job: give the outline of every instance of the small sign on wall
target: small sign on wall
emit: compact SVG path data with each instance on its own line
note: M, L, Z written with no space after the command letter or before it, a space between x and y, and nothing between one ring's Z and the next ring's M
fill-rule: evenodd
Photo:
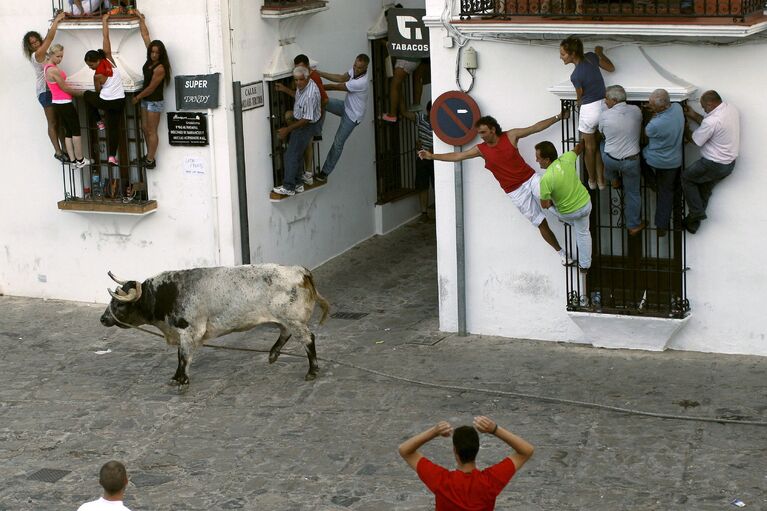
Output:
M258 108L264 106L264 87L263 80L251 83L242 85L240 89L242 109L242 111Z
M206 75L181 75L175 77L176 107L179 110L191 110L205 108L218 108L219 84L219 73Z
M206 146L209 144L207 126L207 114L196 112L168 112L167 114L169 141L169 145L182 146Z

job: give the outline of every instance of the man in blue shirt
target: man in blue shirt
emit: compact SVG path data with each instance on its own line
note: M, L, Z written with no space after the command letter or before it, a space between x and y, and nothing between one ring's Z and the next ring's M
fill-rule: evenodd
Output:
M678 103L671 103L668 92L663 89L656 89L649 97L647 109L653 113L653 117L645 127L645 133L648 139L648 144L643 150L644 159L655 175L657 183L657 200L655 220L658 236L665 236L667 231L670 227L670 220L675 198L681 199L681 187L680 176L682 161L684 121L684 114L681 107Z

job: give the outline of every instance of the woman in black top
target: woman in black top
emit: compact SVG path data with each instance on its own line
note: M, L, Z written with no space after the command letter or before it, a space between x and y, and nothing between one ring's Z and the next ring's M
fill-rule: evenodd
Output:
M161 115L164 108L163 99L163 89L170 82L171 68L166 49L163 43L158 40L151 40L145 21L144 15L136 10L139 20L141 34L147 48L147 60L143 67L143 89L133 97L133 104L141 103L142 129L147 147L147 154L139 163L149 170L156 167L156 155L158 144L158 127Z

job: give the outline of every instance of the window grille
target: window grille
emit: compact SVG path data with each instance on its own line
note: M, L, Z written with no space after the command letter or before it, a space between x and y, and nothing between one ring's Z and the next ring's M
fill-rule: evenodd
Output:
M72 164L62 164L62 171L64 191L64 201L70 203L93 203L98 202L104 205L135 204L146 204L150 201L146 169L139 163L144 155L144 145L141 124L140 106L132 103L132 93L126 93L125 106L121 122L117 156L119 166L108 165L106 132L98 129L97 122L82 97L75 98L77 111L80 119L84 156L92 160L93 164L77 170Z
M138 0L82 0L84 5L89 2L95 7L98 5L90 15L86 15L83 17L99 16L116 8L120 8L120 12L116 12L113 16L135 16L133 10L138 8ZM54 17L58 11L65 11L71 13L70 1L64 0L51 0L51 5Z
M576 263L566 266L567 309L571 311L681 318L690 310L686 287L686 233L682 226L684 203L680 186L677 182L672 214L671 228L665 237L658 237L654 222L656 199L653 180L643 172L641 186L642 217L648 226L634 237L629 235L623 221L623 192L607 186L604 190L590 190L592 205L590 220L593 249L592 265L585 279L581 275ZM571 118L562 120L562 152L571 150L579 140L578 117L573 100L562 100L562 107L570 110ZM565 223L564 247L569 258L577 262L577 250L573 228ZM581 178L585 185L587 178L580 158Z
M373 81L375 132L375 159L377 183L377 204L383 204L415 192L416 152L417 129L414 123L400 116L398 123L389 123L380 119L381 115L388 111L390 87L390 79L386 72L388 57L385 39L372 40L372 57L371 61ZM407 104L412 95L412 75L405 80L402 101Z

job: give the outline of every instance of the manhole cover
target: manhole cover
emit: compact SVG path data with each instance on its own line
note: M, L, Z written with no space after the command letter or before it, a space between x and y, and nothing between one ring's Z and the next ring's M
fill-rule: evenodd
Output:
M331 315L332 318L339 319L353 320L357 320L368 315L368 313L360 312L338 312Z
M53 469L48 468L44 468L39 470L28 477L27 479L53 483L56 482L72 471L65 470Z

